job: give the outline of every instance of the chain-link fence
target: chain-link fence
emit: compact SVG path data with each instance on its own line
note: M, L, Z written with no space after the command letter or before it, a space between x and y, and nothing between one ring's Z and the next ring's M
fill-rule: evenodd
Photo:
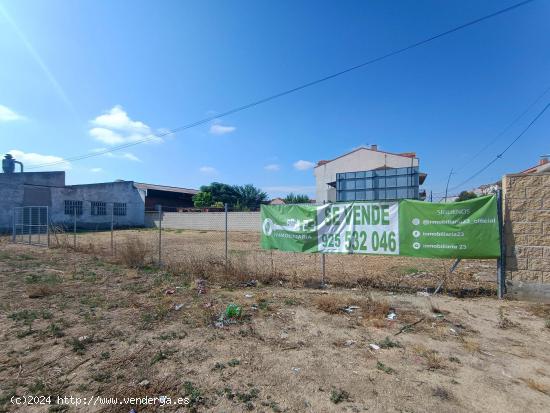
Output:
M132 266L160 265L197 277L224 277L230 281L243 282L257 280L267 283L289 283L293 285L320 286L325 283L353 288L359 286L390 288L394 290L433 290L445 280L444 287L451 290L479 293L493 293L496 288L494 277L496 266L495 261L463 260L451 275L452 259L427 259L397 256L354 254L318 254L296 253L262 249L260 245L261 225L259 211L239 211L228 208L188 209L173 209L158 207L154 211L145 211L144 228L128 228L109 208L101 220L91 224L77 212L61 225L50 222L50 246L67 248L98 255L109 256Z
M407 290L425 289L432 291L444 282L444 287L458 291L492 293L496 287L494 280L496 265L494 261L472 260L463 260L455 271L451 271L454 259L427 259L397 256L354 254L312 254L265 250L260 247L261 227L260 212L239 211L210 208L206 210L188 210L176 212L158 211L150 212L146 224L159 230L161 258L163 263L172 266L180 265L192 271L204 272L225 266L228 276L240 280L260 279L265 282L290 282L296 285L320 286L325 283L350 287L367 286Z

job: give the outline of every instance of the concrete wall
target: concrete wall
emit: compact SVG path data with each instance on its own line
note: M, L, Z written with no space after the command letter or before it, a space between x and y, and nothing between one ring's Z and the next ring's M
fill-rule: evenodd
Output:
M65 186L65 172L26 172L24 173L0 174L0 231L11 231L13 208L24 206L49 206L50 220L56 224L73 226L73 215L65 215L64 201L68 200L83 201L83 214L77 217L77 226L81 228L101 228L110 226L111 220L111 213L113 202L127 203L127 216L115 216L114 221L117 226L144 226L145 191L136 189L132 181L127 181L93 184ZM91 201L107 202L107 215L91 216Z
M523 281L533 281L550 283L550 172L533 174L519 174L507 175L503 177L503 196L504 234L506 246L507 279Z
M225 212L165 212L163 215L163 228L176 229L208 230L225 231ZM228 229L231 231L246 231L259 232L261 229L260 216L260 212L228 212ZM151 213L147 212L145 219L145 225L149 227L158 227L158 213Z
M73 215L65 215L64 204L65 200L72 200L83 201L83 214L77 217L77 226L91 228L99 227L98 228L110 226L111 218L111 211L114 202L127 203L127 216L115 216L114 221L116 226L144 226L145 200L145 192L135 188L133 182L129 181L67 186L63 188L51 188L52 204L50 218L52 222L69 226L73 225ZM107 215L97 216L91 215L91 201L100 202L106 202Z
M27 192L27 201L33 200L32 193L43 191L49 187L63 187L65 184L65 172L59 171L57 172L30 172L6 174L7 173L0 173L0 231L9 231L12 226L12 215L13 207L25 206L25 192ZM39 205L42 206L52 206L50 205Z
M336 159L326 164L318 166L314 169L314 173L316 180L316 202L321 203L329 201L336 202L336 190L326 184L336 181L336 174L343 172L353 172L369 170L381 167L385 165L392 168L420 166L418 158L410 158L364 148Z

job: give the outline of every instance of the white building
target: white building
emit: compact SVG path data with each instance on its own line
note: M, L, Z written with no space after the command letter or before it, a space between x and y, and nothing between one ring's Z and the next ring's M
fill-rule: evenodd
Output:
M426 174L419 172L419 160L414 153L392 153L378 150L377 145L373 145L369 148L361 147L332 160L320 160L314 170L316 181L316 199L318 203L328 202L362 200L390 200L406 198L422 198L422 194L419 193L418 186L424 182Z

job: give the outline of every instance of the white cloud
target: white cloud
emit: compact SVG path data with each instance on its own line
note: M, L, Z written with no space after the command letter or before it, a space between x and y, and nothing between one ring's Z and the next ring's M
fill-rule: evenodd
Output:
M222 135L234 132L237 128L233 126L222 125L218 123L214 123L216 124L211 125L209 130L211 134L218 135Z
M93 127L89 129L89 134L95 139L108 145L116 145L140 141L146 139L151 139L147 142L163 142L162 138L153 136L153 132L151 128L143 122L132 120L120 105L116 105L104 114L98 116L90 122Z
M120 156L121 157L128 160L137 162L141 162L141 158L140 160L138 157L131 153L125 153Z
M269 164L265 166L264 169L271 172L275 172L280 170L280 165L278 164Z
M0 105L0 122L7 122L12 121L23 120L26 118L23 116L18 114L14 111L6 106L2 105Z
M17 160L23 163L25 167L30 166L35 166L52 163L63 162L58 165L54 165L56 169L67 170L71 168L71 164L68 162L64 162L63 158L57 156L51 155L46 155L35 153L26 153L20 150L14 149L7 151Z
M207 174L212 175L217 173L217 171L214 167L208 166L203 166L199 168L199 171L205 174Z
M103 169L98 167L96 168L92 168L91 167L90 172L95 173L99 173L103 171Z
M119 134L111 130L104 128L93 128L88 132L93 138L99 141L108 145L115 145L125 143L125 138Z
M150 127L140 121L132 121L120 105L116 105L108 112L95 118L92 122L96 126L105 128L146 134L150 132Z
M313 162L304 160L297 160L293 165L296 170L307 170L312 168L316 165Z

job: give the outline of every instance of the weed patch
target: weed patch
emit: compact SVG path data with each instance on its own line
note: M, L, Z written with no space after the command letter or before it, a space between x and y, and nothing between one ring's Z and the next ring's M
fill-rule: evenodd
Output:
M388 374L396 373L394 372L396 371L392 368L379 361L377 361L376 368Z
M346 391L342 389L332 389L330 399L334 404L338 404L342 402L349 401L350 399L350 394Z

